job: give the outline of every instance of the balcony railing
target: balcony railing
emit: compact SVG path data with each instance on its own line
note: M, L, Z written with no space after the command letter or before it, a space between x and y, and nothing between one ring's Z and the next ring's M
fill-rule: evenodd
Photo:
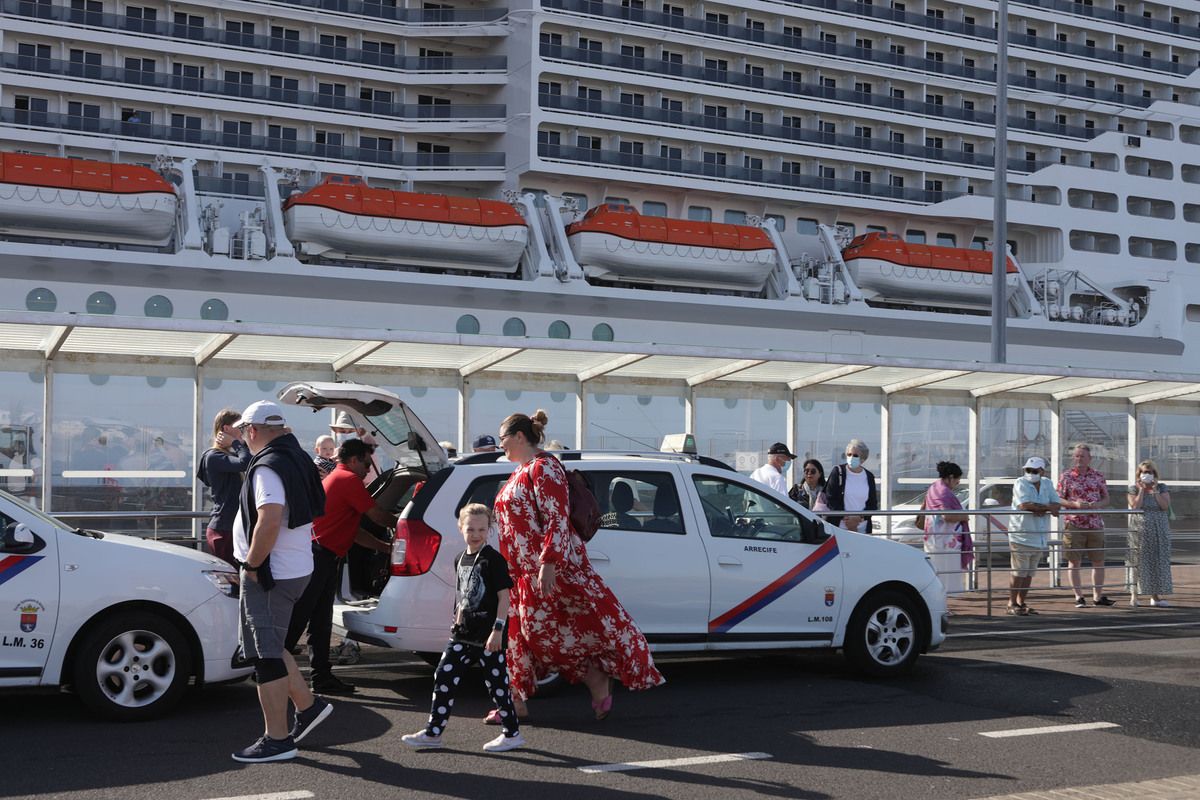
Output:
M424 25L447 25L469 23L492 22L501 20L509 14L507 8L450 9L399 8L393 5L367 0L275 0L290 5L406 23Z
M781 187L860 195L928 204L940 202L957 196L961 193L915 189L790 173L778 171L704 162L686 159L654 156L542 143L538 144L538 156L545 158L630 169L646 170L658 174L676 174L756 184L767 184Z
M824 131L813 129L734 119L712 115L663 109L650 106L626 104L544 93L539 95L539 104L542 108L569 111L738 134L845 148L859 152L873 152L934 161L990 168L994 163L991 155ZM1009 158L1008 169L1019 172L1030 172L1058 163Z
M5 108L0 110L0 123L28 127L69 131L229 149L247 150L396 167L440 169L496 169L504 167L505 157L503 153L483 152L451 153L424 153L392 151L296 139L291 139L117 120L92 116L82 116Z
M406 56L309 41L250 34L200 26L185 25L163 20L149 20L113 14L87 11L20 0L0 0L0 12L39 19L142 34L359 64L394 70L429 72L468 72L505 71L507 63L505 56L458 56L429 58L417 56Z
M345 96L221 80L204 79L154 72L4 53L0 57L0 67L44 74L211 95L217 95L366 114L418 120L502 119L507 115L504 104L466 104L432 105L390 103Z
M842 57L958 78L995 83L995 71L922 57L898 54L888 51L746 28L732 25L723 25L689 17L631 8L589 0L543 0L544 6L609 18L642 22L652 25L712 35L718 35L741 41L764 43L810 54ZM1038 79L1010 73L1008 85L1146 108L1154 99L1072 84ZM584 50L588 61L607 65L603 51Z
M825 86L664 61L657 59L631 57L542 43L540 51L543 57L566 61L582 62L665 76L745 88L765 90L793 95L915 113L930 116L994 126L994 113ZM1074 126L1010 116L1008 124L1011 128L1089 140L1103 133L1105 129Z
M1074 15L1103 20L1187 37L1200 39L1200 27L1186 27L1177 23L1142 16L1094 6L1068 0L1014 0L1017 4L1049 9Z

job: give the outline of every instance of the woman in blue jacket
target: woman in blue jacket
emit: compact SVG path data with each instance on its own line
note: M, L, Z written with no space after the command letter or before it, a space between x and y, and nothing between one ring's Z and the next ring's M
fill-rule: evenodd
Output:
M213 427L213 445L201 455L197 473L199 480L209 487L213 505L206 533L209 552L236 567L233 552L233 526L239 507L239 496L244 472L250 463L251 453L242 440L242 433L236 426L242 414L231 409L224 409L215 416Z

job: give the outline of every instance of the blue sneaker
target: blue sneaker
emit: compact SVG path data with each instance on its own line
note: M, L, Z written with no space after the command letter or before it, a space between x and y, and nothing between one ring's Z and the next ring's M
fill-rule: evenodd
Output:
M297 743L333 713L333 705L319 696L315 696L313 704L303 712L297 711L294 716L294 723L289 736Z
M277 741L265 735L253 744L242 750L232 754L232 758L236 761L244 763L262 763L294 759L298 753L292 736Z

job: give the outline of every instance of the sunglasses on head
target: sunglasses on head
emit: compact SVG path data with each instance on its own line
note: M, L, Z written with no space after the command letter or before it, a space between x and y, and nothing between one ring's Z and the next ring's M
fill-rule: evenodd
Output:
M802 471L806 474L816 474L819 472L815 469L811 468L806 468Z

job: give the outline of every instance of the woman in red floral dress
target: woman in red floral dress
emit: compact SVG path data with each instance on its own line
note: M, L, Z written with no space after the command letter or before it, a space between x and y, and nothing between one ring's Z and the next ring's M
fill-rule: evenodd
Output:
M571 530L568 519L568 487L565 469L557 459L539 449L548 417L541 409L532 417L513 413L501 424L499 442L508 459L520 465L496 496L495 507L501 550L510 567L514 583L509 621L508 665L517 714L525 716L525 700L534 693L536 678L555 671L573 683L583 682L589 689L596 718L605 719L612 707L612 678L619 680L628 690L646 689L665 683L654 665L645 637L590 564L584 544Z

